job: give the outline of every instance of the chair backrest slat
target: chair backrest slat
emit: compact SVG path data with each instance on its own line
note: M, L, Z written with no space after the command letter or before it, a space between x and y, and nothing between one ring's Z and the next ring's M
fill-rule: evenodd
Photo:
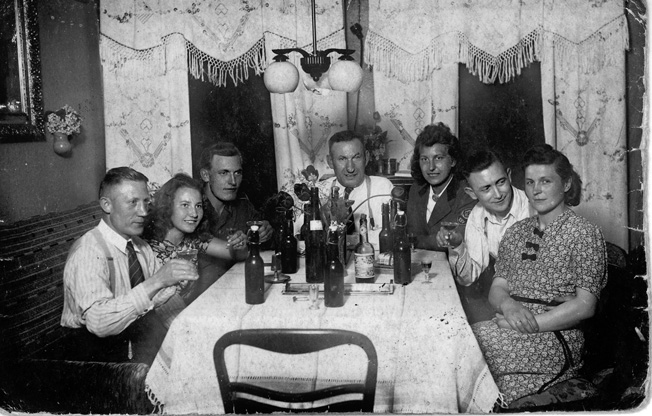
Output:
M376 351L371 341L365 335L352 331L333 329L252 329L233 331L225 334L218 340L214 348L214 361L223 402L226 413L244 413L281 411L304 412L340 411L355 412L373 412L377 375L378 360ZM272 390L246 383L230 381L224 355L226 349L232 345L245 345L273 352L294 355L311 353L343 345L355 345L364 350L368 359L365 383L345 384L309 392L291 393ZM311 403L339 396L354 394L361 395L361 400L346 399L335 403L300 409L265 404L243 397L239 393L285 403Z

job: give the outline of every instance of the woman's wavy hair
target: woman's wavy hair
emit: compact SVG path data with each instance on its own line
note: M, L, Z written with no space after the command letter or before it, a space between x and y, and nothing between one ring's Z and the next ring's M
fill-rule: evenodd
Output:
M163 241L166 237L167 233L173 226L171 218L174 200L176 193L179 189L186 188L197 190L202 196L202 188L201 183L184 173L179 173L169 180L154 194L146 228L144 234L145 239L151 239L159 241ZM204 233L208 227L206 217L204 216L195 231L188 236L192 238L196 237Z
M570 188L565 194L564 203L569 206L578 206L581 200L581 192L582 182L580 177L573 167L569 160L564 154L547 144L540 144L532 147L525 152L523 159L522 167L524 171L529 165L554 165L555 172L559 175L564 183L570 179L571 184Z
M458 138L452 132L448 126L441 122L426 126L418 136L415 144L410 166L411 170L411 175L416 182L420 185L426 183L419 164L421 147L429 147L439 143L448 146L448 153L456 162L456 166L453 166L451 170L453 174L459 169L462 164L462 150Z

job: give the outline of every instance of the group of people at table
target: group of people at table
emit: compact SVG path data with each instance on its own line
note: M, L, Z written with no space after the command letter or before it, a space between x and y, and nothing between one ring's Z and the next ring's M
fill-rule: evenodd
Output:
M522 156L525 182L524 191L511 185L511 173L499 154L489 149L480 149L465 157L457 139L446 124L429 125L418 135L411 160L412 183L407 201L408 232L416 234L416 248L446 251L467 317L492 374L507 403L552 384L577 376L585 338L577 325L594 314L598 297L606 282L606 250L601 230L570 209L580 203L581 180L566 156L548 145L535 145ZM247 221L263 220L259 233L261 242L271 241L274 230L240 191L243 173L242 156L233 144L220 141L205 149L200 160L201 181L178 173L150 197L145 175L125 166L108 170L99 188L99 202L104 214L98 226L81 237L71 248L64 271L65 302L60 323L71 332L70 359L152 362L172 320L230 267L247 256ZM385 177L365 175L367 157L362 136L345 130L330 137L328 161L336 176L327 180L345 190L346 199L352 200L356 219L361 213L380 220L382 198L366 199L373 195L389 195L394 185ZM197 264L178 258L179 249L190 246L199 249ZM369 241L378 249L379 226L369 230ZM446 220L460 224L453 232L440 225Z

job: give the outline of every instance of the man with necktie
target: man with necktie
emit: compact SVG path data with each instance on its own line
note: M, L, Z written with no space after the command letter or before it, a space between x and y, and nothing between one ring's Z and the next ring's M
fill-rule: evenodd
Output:
M466 182L457 172L462 161L462 151L458 140L453 134L448 126L440 122L433 125L426 126L417 137L411 161L411 172L414 182L410 189L407 206L408 232L416 235L416 247L431 250L443 250L447 245L437 241L436 237L444 221L458 223L457 230L463 235L467 219L476 201L465 192Z
M100 186L99 202L104 214L98 225L78 239L70 249L64 271L64 303L61 321L61 326L69 328L70 349L68 359L117 362L131 360L151 364L165 335L165 330L160 320L153 311L176 293L173 286L184 280L196 280L198 276L194 265L186 260L174 259L158 269L153 252L149 246L137 236L142 234L149 209L150 198L147 188L148 177L126 166L108 170Z
M326 187L329 189L336 185L342 190L344 199L352 200L353 224L349 229L358 231L360 214L365 214L369 220L369 225L368 239L377 252L379 248L379 235L381 230L382 212L382 203L391 199L392 184L387 178L376 176L369 176L365 174L365 169L369 156L364 146L364 137L352 131L340 131L329 138L329 153L327 157L328 166L334 169L335 177L326 180Z
M505 166L500 155L493 151L484 149L476 152L469 157L462 173L469 185L464 190L472 198L478 202L470 213L466 226L464 236L455 231L450 233L442 229L436 237L439 244L448 244L448 258L456 280L460 286L461 301L470 323L493 318L494 312L488 301L488 294L494 274L494 265L497 258L499 245L508 228L517 222L536 214L523 191L511 185L511 170ZM528 243L533 245L532 249L538 252L538 244Z

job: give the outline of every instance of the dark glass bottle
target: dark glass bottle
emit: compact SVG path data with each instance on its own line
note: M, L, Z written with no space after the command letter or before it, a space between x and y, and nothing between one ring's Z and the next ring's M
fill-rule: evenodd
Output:
M404 211L397 209L396 226L394 233L393 260L394 280L396 284L407 284L411 282L411 247L407 237L406 230L407 221Z
M375 258L374 247L368 240L368 231L366 214L360 214L359 233L360 239L354 250L355 267L354 265L356 283L373 283L375 279L374 262Z
M325 246L323 226L321 215L319 196L317 186L311 189L311 212L309 224L309 230L306 239L306 250L305 254L306 264L306 283L321 283L324 281L325 267Z
M393 238L392 231L390 227L389 214L389 203L382 203L382 229L379 235L379 253L385 253L393 251Z
M280 251L281 251L281 272L290 274L295 273L298 271L297 240L294 235L294 231L293 212L291 208L285 211L285 225L283 228Z
M304 221L300 229L300 240L306 242L309 231L309 224L312 213L312 208L310 203L306 203L303 208L304 210Z
M264 263L259 252L259 237L257 225L252 225L248 237L249 253L245 263L245 295L247 304L262 304L264 301Z
M344 268L339 258L338 235L337 226L331 226L328 235L326 273L324 283L324 303L326 307L341 307L344 303Z

